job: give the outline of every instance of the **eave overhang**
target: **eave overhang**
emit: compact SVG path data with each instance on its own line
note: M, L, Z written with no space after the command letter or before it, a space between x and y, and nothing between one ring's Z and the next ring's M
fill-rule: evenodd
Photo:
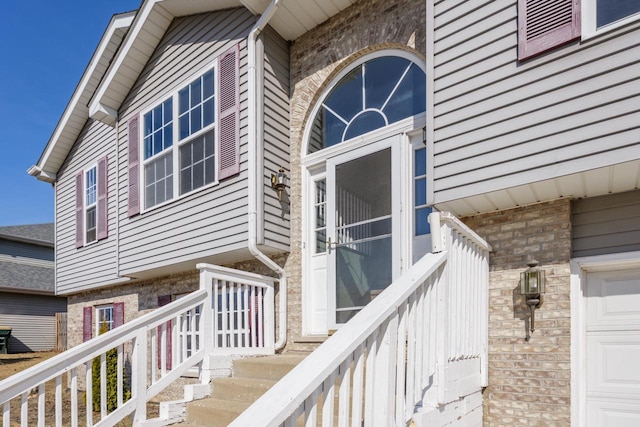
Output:
M89 110L88 105L93 94L98 87L118 50L135 16L135 11L113 16L77 86L55 129L37 163L28 169L27 173L43 181L52 183L56 181L57 174L72 147L89 118Z
M236 7L245 7L256 15L262 14L270 4L268 0L147 0L142 5L123 44L122 48L114 60L103 81L90 102L90 117L110 125L115 123L119 109L174 18ZM285 40L294 40L357 1L358 0L282 0L274 16L270 19L269 23Z

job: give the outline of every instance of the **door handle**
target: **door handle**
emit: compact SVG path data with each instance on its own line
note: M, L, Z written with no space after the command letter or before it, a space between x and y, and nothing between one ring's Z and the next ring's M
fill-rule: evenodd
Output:
M332 244L331 237L329 236L326 243L327 247L328 254L332 254L331 253Z

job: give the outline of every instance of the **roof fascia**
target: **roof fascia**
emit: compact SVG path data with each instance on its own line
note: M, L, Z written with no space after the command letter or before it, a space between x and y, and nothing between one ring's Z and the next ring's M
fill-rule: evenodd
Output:
M117 30L129 28L137 12L133 11L115 15L112 17L92 57L65 110L45 148L39 159L37 164L28 169L27 173L41 180L48 182L55 182L57 171L51 171L46 168L48 161L56 146L60 138L67 129L67 126L72 115L78 109L86 106L79 105L79 101L96 70L97 65L106 53L106 49Z
M41 240L24 237L14 235L10 234L6 234L0 233L0 239L9 240L24 243L32 244L45 247L54 248L54 244L52 242Z

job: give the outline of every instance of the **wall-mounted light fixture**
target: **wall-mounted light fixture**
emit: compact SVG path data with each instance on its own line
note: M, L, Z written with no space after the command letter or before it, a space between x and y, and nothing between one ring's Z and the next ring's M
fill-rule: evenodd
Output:
M534 332L535 328L535 310L541 306L543 300L542 297L545 291L545 272L539 266L538 261L533 260L527 263L528 269L521 273L521 293L525 298L530 310L530 332ZM526 341L529 341L530 337L529 331L527 331Z
M277 192L279 202L282 197L282 193L286 187L285 181L286 179L286 175L284 169L280 168L277 174L271 174L271 185Z

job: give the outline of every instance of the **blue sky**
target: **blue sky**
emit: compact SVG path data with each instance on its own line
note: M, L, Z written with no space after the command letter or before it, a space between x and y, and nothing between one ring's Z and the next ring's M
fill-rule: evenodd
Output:
M53 186L27 175L26 170L37 161L64 110L112 15L137 9L141 0L102 0L80 1L62 0L10 1L0 3L0 51L2 55L0 66L0 226L49 222L54 220Z

